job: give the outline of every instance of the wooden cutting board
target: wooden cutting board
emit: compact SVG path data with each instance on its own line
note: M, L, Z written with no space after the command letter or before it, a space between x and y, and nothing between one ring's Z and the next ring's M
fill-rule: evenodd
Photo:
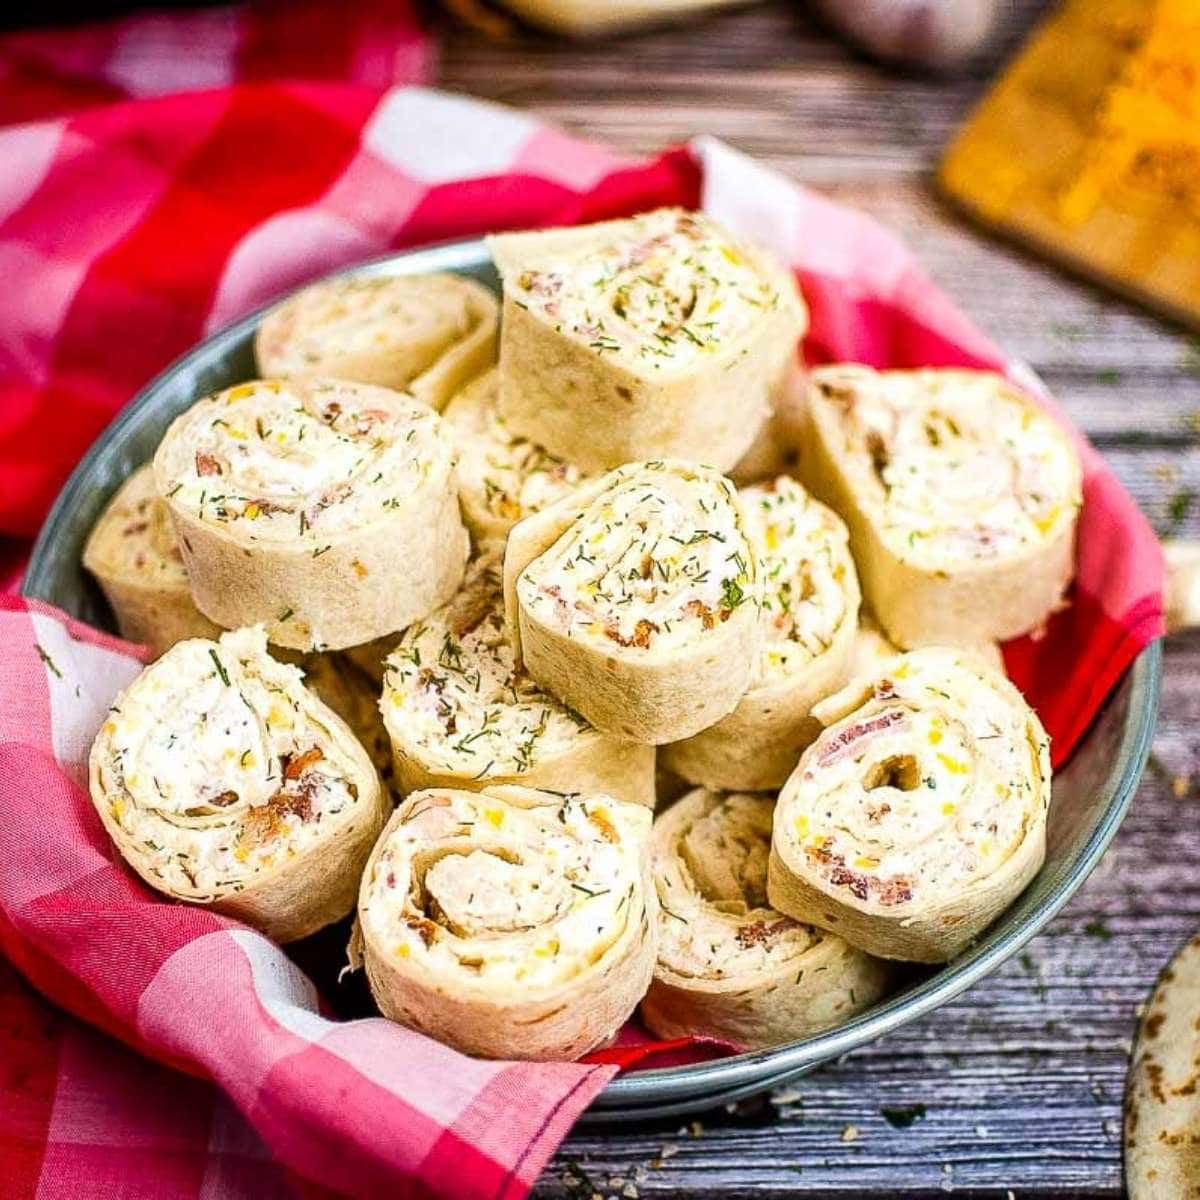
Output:
M940 166L939 183L945 194L973 218L1200 331L1200 0L1067 0L1040 28L986 97L948 150Z

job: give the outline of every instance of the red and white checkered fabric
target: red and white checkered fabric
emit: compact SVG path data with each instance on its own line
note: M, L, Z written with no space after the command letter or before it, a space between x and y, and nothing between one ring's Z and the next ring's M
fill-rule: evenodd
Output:
M647 162L624 159L514 112L392 81L423 77L429 53L404 4L282 4L128 20L84 33L9 35L0 45L0 205L0 521L11 574L67 472L110 417L149 377L211 330L300 281L381 251L497 229L598 219L665 204L703 205L728 225L767 243L794 265L814 315L807 356L894 365L1013 366L953 308L896 240L867 219L793 186L719 143L703 139ZM52 1011L0 962L0 1196L240 1198L320 1194L521 1197L579 1113L616 1070L644 1053L632 1044L582 1064L478 1063L384 1020L332 1021L303 973L264 937L204 910L168 903L145 888L115 857L86 796L87 746L115 692L139 670L130 648L40 605L0 597L0 949L35 988L101 1032ZM1138 650L1161 632L1162 564L1153 535L1111 473L1084 443L1086 479L1075 599L1040 639L1007 646L1009 669L1048 723L1061 762Z

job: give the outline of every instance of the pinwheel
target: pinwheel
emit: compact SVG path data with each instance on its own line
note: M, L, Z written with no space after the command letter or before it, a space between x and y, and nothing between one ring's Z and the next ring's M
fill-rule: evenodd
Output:
M448 274L345 278L313 284L283 301L265 316L256 337L255 350L259 371L263 376L335 378L407 391L438 411L457 390L496 361L498 305L490 290L472 280Z
M872 1005L883 993L890 978L886 964L852 947L837 935L795 921L770 907L766 892L773 804L769 796L719 793L696 788L656 818L652 837L653 871L660 907L658 959L652 984L640 1010L647 1025L660 1037L717 1035L747 1049L773 1046L827 1028Z
M632 463L580 487L577 492L517 524L510 534L504 564L507 619L527 671L539 684L604 732L633 741L657 745L690 736L729 713L749 686L762 634L759 618L760 572L743 507L731 482L712 471L685 462Z
M428 408L385 388L320 380L266 380L239 385L200 401L172 423L153 460L157 488L171 509L197 608L226 629L263 622L273 643L305 651L345 648L398 630L446 600L460 582L467 554L467 535L461 523L453 473L454 451L440 419Z
M178 641L191 637L215 637L221 631L199 611L193 601L177 539L166 507L156 492L152 468L147 464L133 473L110 500L91 531L83 553L83 564L99 583L113 611L121 635L130 641L147 644L156 658Z
M769 876L770 903L789 915L841 934L852 944L881 957L936 962L953 958L1021 892L1043 863L1051 786L1048 741L1040 722L1013 685L970 652L931 647L907 653L872 676L861 676L813 711L827 727L806 751L777 799Z
M501 579L501 544L486 545L469 566L463 585L449 603L403 632L386 661L381 706L394 753L396 781L402 792L431 787L457 787L476 791L500 782L571 792L599 792L654 807L655 752L651 746L635 745L598 732L582 717L543 691L520 667L505 623Z
M809 428L800 468L805 484L846 520L866 599L890 639L904 648L925 644L969 645L1035 631L1060 603L1073 574L1075 521L1081 502L1081 466L1068 434L1032 401L998 375L960 370L876 371L863 367L835 366L813 370L808 405Z
M206 905L247 922L281 942L303 937L350 912L364 863L383 824L387 807L374 766L345 723L303 686L301 671L268 655L262 629L244 629L225 634L219 640L191 639L178 643L119 694L93 744L90 757L90 792L97 812L123 858L150 886L172 898Z
M487 240L503 279L503 320L500 350L500 410L509 428L590 473L652 457L678 457L729 470L751 446L769 413L773 392L783 387L808 315L791 276L757 249L735 241L703 214L664 208L630 219L581 227L501 235Z
M609 1041L629 1016L649 984L657 942L657 904L649 870L650 810L599 795L555 793L501 786L477 792L436 788L411 794L396 810L368 861L359 896L357 944L374 997L384 1015L474 1055L494 1058L572 1059Z

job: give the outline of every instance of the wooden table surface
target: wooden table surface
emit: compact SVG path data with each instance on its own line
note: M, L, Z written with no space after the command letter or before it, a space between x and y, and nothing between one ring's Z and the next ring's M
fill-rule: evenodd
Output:
M1200 731L1200 637L1183 635L1167 642L1165 688L1152 768L1109 855L1061 916L1016 959L951 1006L761 1102L707 1115L696 1126L576 1131L537 1186L538 1197L831 1195L1118 1196L1122 1192L1119 1135L1122 1091L1136 1011L1173 949L1200 924ZM446 34L440 84L523 108L589 137L645 153L700 132L717 135L797 179L866 210L906 235L941 285L1002 344L1031 363L1105 454L1160 531L1200 534L1200 346L1149 317L967 228L932 197L928 182L936 156L988 79L1019 45L1044 4L1019 0L1009 4L995 49L969 76L944 83L874 68L813 26L800 3L772 3L633 38L579 46L532 36L500 46L461 29ZM895 1128L881 1110L909 1109L913 1123Z

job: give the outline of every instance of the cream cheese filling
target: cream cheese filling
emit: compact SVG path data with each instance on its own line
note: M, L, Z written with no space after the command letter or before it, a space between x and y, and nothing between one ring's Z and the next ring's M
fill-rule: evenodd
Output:
M693 471L680 464L648 463L629 468L578 517L556 542L523 570L516 587L525 607L572 638L633 655L649 650L666 651L694 642L728 619L737 608L757 598L758 565L746 533L732 484L722 477Z
M756 664L752 687L761 687L790 677L826 652L847 618L857 589L845 526L827 509L815 501L794 480L782 476L772 483L741 488L750 540L759 557L763 594L761 604L765 639Z
M518 665L504 619L500 560L496 551L485 551L470 564L463 585L448 605L404 631L386 662L381 709L395 745L430 769L480 778L521 775L542 762L568 750L582 737L595 736L592 727L581 717L547 694Z
M414 960L457 991L497 993L516 1001L522 994L568 983L597 964L622 938L631 923L642 920L638 840L625 831L611 801L570 795L553 798L553 803L522 809L490 795L436 789L412 795L378 856L359 909L365 932L397 958Z
M665 208L612 226L611 240L547 260L505 279L518 303L534 311L559 332L634 369L653 372L683 370L736 344L781 302L777 284L760 270L751 256L701 214Z
M875 681L860 707L825 730L803 757L786 789L789 831L813 870L834 887L845 888L860 901L887 908L932 903L938 893L956 889L994 871L1013 855L1048 801L1047 781L1041 776L1039 737L1024 705L993 684L989 672L944 651L918 652L903 657Z
M226 526L254 540L313 542L316 554L326 538L360 528L403 506L431 474L449 470L453 455L437 416L423 405L384 389L328 381L268 380L239 385L200 402L186 415L184 428L171 434L167 497L209 524Z
M720 797L707 811L675 828L668 849L656 848L654 868L660 904L658 963L679 977L710 981L771 974L804 955L826 936L772 909L767 901L766 880L774 804L767 797L736 793Z
M233 893L285 856L294 856L322 836L321 825L357 801L352 763L343 759L301 682L301 672L268 658L261 630L242 630L215 643L197 639L178 644L168 656L149 667L115 705L101 730L104 752L99 774L112 819L135 845L146 868L172 890L187 895Z
M844 411L848 439L873 485L872 498L883 537L901 558L933 569L958 567L965 561L984 561L1019 553L1023 547L1040 544L1074 518L1080 502L1077 467L1065 436L1048 416L1008 388L997 388L995 376L920 372L881 374L853 394Z

